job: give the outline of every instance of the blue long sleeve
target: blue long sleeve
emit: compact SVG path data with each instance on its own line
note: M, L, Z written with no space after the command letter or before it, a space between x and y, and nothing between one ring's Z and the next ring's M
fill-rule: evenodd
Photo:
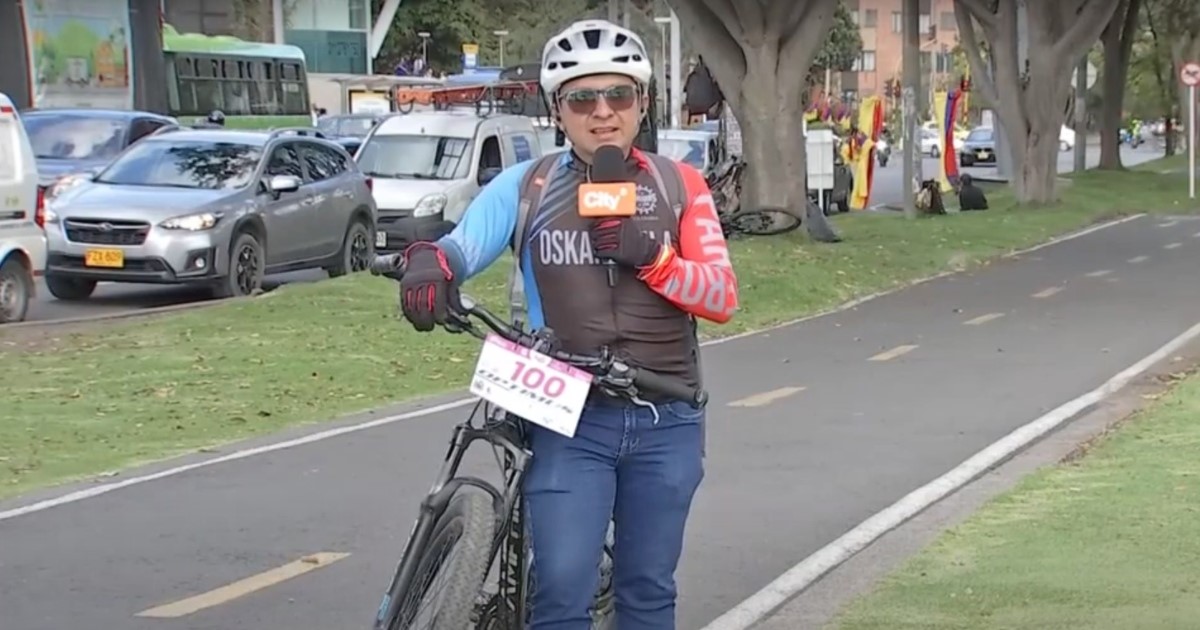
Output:
M483 271L495 261L511 244L517 220L521 181L535 160L529 160L515 165L505 170L486 186L470 204L454 229L436 242L444 251L457 281L463 282Z

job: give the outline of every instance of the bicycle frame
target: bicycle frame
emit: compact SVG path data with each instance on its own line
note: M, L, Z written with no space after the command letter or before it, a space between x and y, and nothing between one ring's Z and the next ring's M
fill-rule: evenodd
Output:
M532 453L520 443L520 426L505 415L499 420L488 420L488 405L479 400L467 421L455 426L443 464L430 491L420 504L419 513L392 581L377 612L374 630L387 630L386 622L397 614L403 599L398 596L410 590L420 557L415 551L427 545L435 525L456 492L464 486L472 486L489 493L496 506L496 513L502 517L513 515L520 492L520 484ZM506 477L502 489L485 480L472 476L459 476L458 471L469 447L480 440L503 452L502 470ZM478 427L471 422L483 407L485 419L482 426ZM490 557L494 559L502 541L498 535ZM518 555L524 565L524 542L522 534L519 539L522 551ZM516 599L522 604L512 610L524 610L523 599ZM523 598L523 575L518 588ZM504 527L500 532L509 532L516 528ZM502 568L501 593L505 581ZM511 432L518 434L511 437L505 434ZM526 572L523 566L519 570Z

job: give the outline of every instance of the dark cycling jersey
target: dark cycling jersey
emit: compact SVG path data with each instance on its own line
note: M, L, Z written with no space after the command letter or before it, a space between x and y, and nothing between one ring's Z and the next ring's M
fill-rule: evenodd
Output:
M721 227L704 179L694 168L676 162L687 193L679 219L647 169L646 159L656 159L634 150L629 161L630 180L638 186L637 214L631 218L655 239L672 244L669 253L650 267L639 271L621 269L615 288L607 286L607 271L593 254L587 234L588 220L577 216L577 188L584 180L584 167L565 151L537 209L530 213L521 265L531 327L551 326L566 351L587 353L607 344L633 364L699 384L695 336L691 315L719 322L729 321L737 305L737 286ZM457 278L464 280L487 268L511 243L517 219L521 183L533 160L508 168L478 195L453 231L439 241Z

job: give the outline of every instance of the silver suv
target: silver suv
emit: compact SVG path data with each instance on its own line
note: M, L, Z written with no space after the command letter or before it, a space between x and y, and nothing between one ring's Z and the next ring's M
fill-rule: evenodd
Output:
M209 285L219 297L250 295L260 289L264 274L323 267L332 277L365 269L372 257L376 212L370 181L341 147L308 128L261 132L214 130L179 130L149 137L126 150L93 178L68 188L49 204L46 214L48 257L45 278L48 290L59 299L78 300L90 297L98 281Z

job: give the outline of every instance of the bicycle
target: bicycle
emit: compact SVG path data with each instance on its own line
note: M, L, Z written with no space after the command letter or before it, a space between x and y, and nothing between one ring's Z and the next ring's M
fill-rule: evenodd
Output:
M742 209L740 199L742 180L746 164L741 158L734 158L720 174L711 176L708 183L723 232L727 238L740 234L759 236L770 236L784 234L798 229L802 223L802 217L789 210L780 208Z
M525 630L532 553L525 532L521 482L533 455L526 445L524 422L480 398L465 421L454 428L447 454L430 491L420 504L420 512L390 584L377 611L372 630L404 630L421 627L436 630ZM534 333L506 323L466 295L461 295L462 310L442 327L453 333L466 333L483 340L488 336L475 322L502 338L593 374L593 385L605 393L647 405L638 394L651 391L681 399L701 408L707 403L707 392L666 377L625 364L604 347L596 357L554 350L553 332L547 329ZM613 537L611 524L601 560L600 583L592 612L594 629L610 628L615 606L612 582ZM500 487L478 477L457 474L469 446L481 441L491 445L504 479ZM377 256L369 267L372 274L399 280L404 272L403 253ZM445 594L431 593L433 580L444 573L449 577ZM433 608L433 619L429 626L415 625L422 611ZM494 591L484 590L484 583L498 561Z

